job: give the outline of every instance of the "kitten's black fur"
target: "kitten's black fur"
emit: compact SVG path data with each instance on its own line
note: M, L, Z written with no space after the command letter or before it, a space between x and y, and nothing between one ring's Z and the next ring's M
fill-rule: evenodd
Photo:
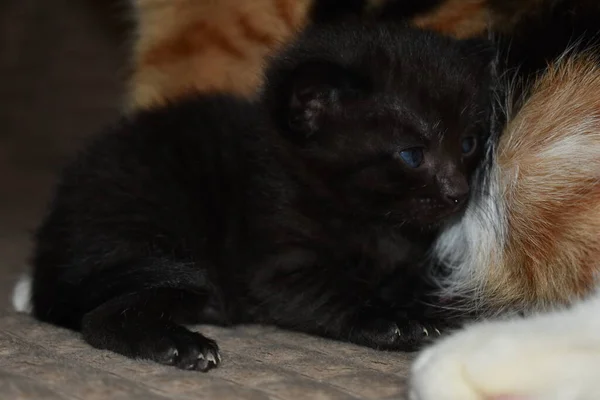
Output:
M480 145L469 157L460 152L465 135L483 143L488 129L488 61L471 51L471 44L388 24L366 25L347 23L310 28L270 63L262 100L255 103L225 95L201 95L127 118L99 138L65 170L48 215L37 233L33 288L34 315L41 320L82 331L84 339L94 346L187 369L207 370L219 363L217 343L180 325L190 323L265 323L383 349L411 349L423 342L428 323L414 299L423 283L420 267L439 225L462 212L468 193L468 182L483 153ZM399 152L414 147L426 147L423 165L410 169Z

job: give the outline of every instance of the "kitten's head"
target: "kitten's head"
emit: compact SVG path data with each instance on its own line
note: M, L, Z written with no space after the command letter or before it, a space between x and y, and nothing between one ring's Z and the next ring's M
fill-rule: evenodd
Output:
M470 193L470 181L482 158L489 128L487 123L490 105L488 72L489 58L472 42L463 42L416 30L383 24L371 25L348 24L316 28L307 32L279 58L275 59L267 75L265 99L280 132L303 163L339 203L340 209L349 210L356 216L375 217L393 224L424 229L437 226L463 210Z

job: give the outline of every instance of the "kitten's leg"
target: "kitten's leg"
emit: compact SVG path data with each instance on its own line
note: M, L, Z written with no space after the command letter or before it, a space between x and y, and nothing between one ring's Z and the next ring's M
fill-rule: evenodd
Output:
M214 341L187 329L182 324L212 323L225 324L229 322L217 290L208 278L207 265L199 261L194 263L178 261L164 257L146 257L139 255L139 262L125 261L134 258L124 256L130 247L123 246L119 257L94 257L83 257L77 260L78 269L66 269L49 262L54 259L44 251L37 254L33 283L33 314L40 320L80 331L86 341L95 347L116 352L129 357L148 359L185 369L208 370L220 363L218 347ZM138 257L136 252L132 252L133 257Z
M332 267L332 262L326 267L319 263L313 264L316 257L310 252L295 251L279 257L274 261L278 264L263 268L256 275L250 287L257 302L259 315L255 316L258 321L296 330L379 349L396 350L415 350L430 339L439 336L439 331L427 323L424 324L410 314L402 313L396 305L381 296L380 289L370 278L369 273L375 269L364 265L367 261L363 259L352 260L342 263L342 267ZM360 266L353 271L352 262L360 262Z
M148 359L167 365L173 365L182 369L208 371L220 363L219 349L215 341L179 325L182 320L194 321L198 319L192 310L198 310L198 305L204 301L203 297L180 290L166 289L153 289L118 297L107 302L84 315L82 322L82 332L84 339L94 347L110 350L132 358Z
M412 370L411 399L418 400L592 400L600 397L600 305L600 293L568 310L520 319L479 323L460 331L426 350L417 358Z

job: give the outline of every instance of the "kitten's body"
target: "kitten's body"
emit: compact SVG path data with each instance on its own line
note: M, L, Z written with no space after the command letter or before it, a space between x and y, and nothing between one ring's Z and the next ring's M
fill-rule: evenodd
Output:
M134 115L103 136L66 169L48 215L37 234L33 282L33 314L41 320L83 331L84 338L95 346L184 368L206 370L218 364L218 348L213 341L178 325L185 323L267 323L379 348L406 349L419 345L432 330L419 298L424 290L422 263L441 223L460 213L468 194L468 182L480 159L488 129L487 65L468 44L390 25L335 24L309 30L272 62L260 103L218 94L200 96Z

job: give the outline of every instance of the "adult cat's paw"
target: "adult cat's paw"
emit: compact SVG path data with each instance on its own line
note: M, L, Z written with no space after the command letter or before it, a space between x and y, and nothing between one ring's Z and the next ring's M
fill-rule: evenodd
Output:
M410 400L587 400L600 399L600 381L598 371L600 363L600 337L596 327L586 326L585 321L567 320L559 315L555 320L551 317L476 324L441 341L424 351L416 360L412 368Z
M389 320L382 318L376 318L372 320L364 323L354 329L352 333L352 341L378 349L387 350L415 351L432 340L440 336L441 332L434 325L409 319L399 319Z

